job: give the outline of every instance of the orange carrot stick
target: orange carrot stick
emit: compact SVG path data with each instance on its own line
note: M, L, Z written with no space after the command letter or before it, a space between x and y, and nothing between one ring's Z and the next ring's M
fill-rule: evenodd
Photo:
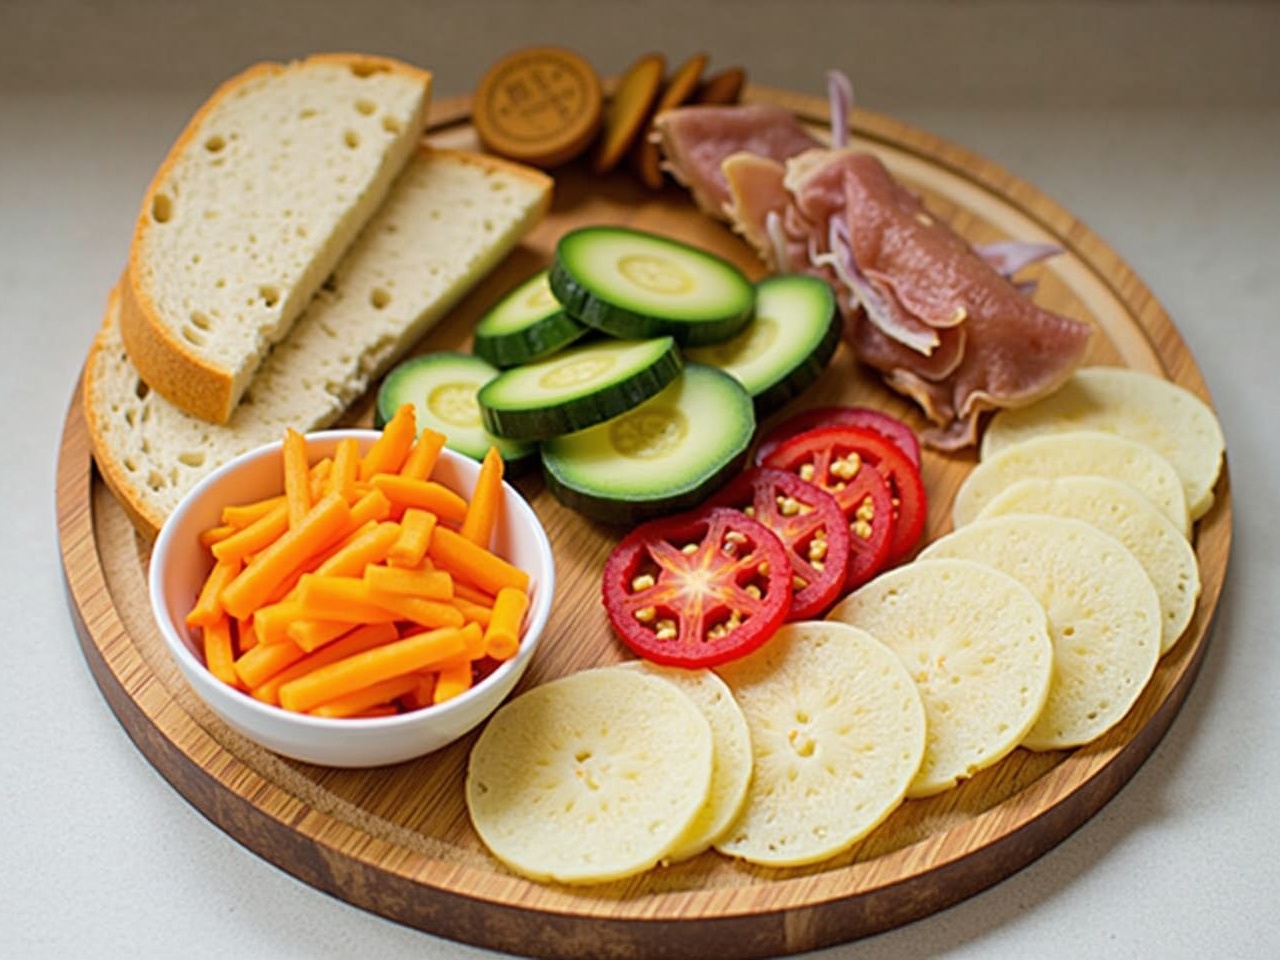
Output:
M287 641L289 625L305 616L305 612L296 598L288 598L272 603L268 603L258 607L252 614L254 628L260 643L270 645Z
M359 442L354 437L345 437L336 443L333 464L325 491L339 493L346 499L350 500L353 488L359 472L360 458Z
M230 619L224 616L217 619L203 628L203 652L206 665L210 672L221 681L236 687L240 686L234 666L234 655Z
M378 521L387 519L391 515L392 504L385 494L378 490L372 489L360 495L351 506L351 521L347 534L351 533L371 520Z
M411 402L400 405L391 418L383 427L381 434L365 453L360 464L359 476L361 480L368 480L378 474L399 472L417 436L415 408Z
M305 619L294 621L287 626L287 636L303 650L309 653L342 636L353 629L352 623L347 621Z
M301 523L311 505L310 482L307 460L306 441L302 434L291 428L287 428L282 447L283 479L290 527L295 527Z
M390 612L400 619L407 620L425 628L452 627L462 627L466 621L463 615L452 603L395 594L370 591L371 600L381 609Z
M409 569L375 565L364 568L363 579L372 591L410 596L439 601L450 601L453 595L452 578L447 572L440 570Z
M414 675L417 680L416 687L401 697L401 702L406 709L411 710L422 709L433 704L433 693L437 676L437 671L423 671Z
M490 543L502 503L504 463L496 446L490 446L483 460L460 531L462 536L487 549Z
M480 589L472 584L455 580L453 585L455 599L461 599L480 606L491 608L495 601L495 595Z
M484 548L475 544L449 528L438 526L434 532L427 553L438 566L450 572L455 578L467 581L494 595L504 586L510 586L527 591L529 579L528 574Z
M268 644L262 643L240 656L234 663L234 672L247 688L251 689L260 685L281 671L302 659L307 653L293 643L286 640L282 642Z
M212 547L213 544L218 542L235 533L239 528L229 523L223 523L217 526L211 527L201 532L198 539L201 546L207 549Z
M256 646L260 643L252 618L242 619L237 618L235 625L236 644L235 648L237 656L242 655Z
M358 531L350 537L331 555L314 569L317 574L339 576L360 576L368 565L382 562L400 535L400 525L387 521Z
M529 605L529 598L527 593L508 587L499 590L484 637L486 655L498 660L506 660L515 655L519 648L521 632L524 617Z
M475 623L482 628L487 628L492 616L492 607L475 603L471 601L455 596L450 602L463 616L465 621Z
M386 556L387 562L393 566L411 568L419 566L426 553L437 519L434 513L413 506L404 511L400 521L400 533L398 539L390 548Z
M433 703L438 704L465 693L472 686L473 676L472 666L470 662L450 664L439 670L433 692Z
M365 582L361 578L306 574L299 581L297 597L300 607L300 618L322 620L372 623L393 622L399 615L376 600Z
M246 617L267 598L278 585L303 566L309 557L324 549L341 536L352 520L352 511L341 497L335 494L326 494L310 511L297 527L286 530L277 540L267 547L224 588L221 596L224 607L234 616Z
M412 673L382 681L327 702L309 711L312 715L335 718L345 718L362 714L374 707L386 704L416 689L418 685L418 677Z
M385 623L356 627L340 638L316 651L309 654L260 685L252 688L251 693L255 698L268 703L278 704L278 690L283 684L323 667L367 650L377 648L397 639L398 633L393 624Z
M251 503L225 506L221 512L221 522L242 529L265 515L285 501L284 495L275 495Z
M216 560L243 559L262 550L275 541L288 529L289 519L288 504L283 500L273 508L236 533L216 543L210 548Z
M416 507L432 512L440 519L454 523L461 523L465 517L467 509L467 501L460 495L435 481L413 479L393 474L378 474L371 481L374 488L383 492L393 503L407 508Z
M225 614L220 599L220 594L225 587L239 572L242 565L239 558L225 561L218 561L207 576L196 602L187 615L185 621L188 628L207 627Z
M423 428L400 469L400 475L412 479L427 480L432 473L447 439L445 435L429 428Z
M456 628L442 628L411 635L317 669L279 687L280 704L287 709L303 712L377 682L421 670L457 655L465 649L462 631Z

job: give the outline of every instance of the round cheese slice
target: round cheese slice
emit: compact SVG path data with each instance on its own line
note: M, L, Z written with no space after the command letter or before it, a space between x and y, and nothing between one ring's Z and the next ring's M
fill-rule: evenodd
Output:
M603 882L629 876L657 865L684 835L707 800L712 772L712 733L700 709L673 684L637 671L597 668L551 680L508 702L493 715L471 751L465 789L467 806L476 832L495 857L517 872L533 879L577 883Z
M794 866L818 862L842 852L881 823L900 803L922 760L925 741L925 714L916 686L894 653L864 631L841 623L801 621L785 625L767 644L745 657L716 668L739 701L752 736L753 775L743 813L716 846L722 853L766 866Z
M1167 652L1183 633L1192 617L1201 587L1197 558L1189 542L1153 504L1127 483L1102 477L1080 476L1049 480L1031 479L1016 482L994 498L979 515L979 520L1018 513L1045 514L1084 520L1123 543L1140 562L1156 589L1162 616L1161 653Z
M1000 411L992 419L981 441L982 458L1033 435L1080 430L1096 430L1120 435L1149 446L1173 465L1184 485L1184 494L1192 521L1206 514L1214 502L1214 490L1225 456L1225 439L1218 419L1208 404L1186 389L1160 377L1127 368L1098 366L1079 369L1058 391L1028 406Z
M1104 476L1130 483L1155 504L1186 537L1191 530L1183 486L1176 470L1168 461L1144 444L1112 434L1095 431L1075 431L1030 437L984 456L965 478L956 493L952 509L953 525L958 528L974 520L992 499L1012 483L1022 479L1085 475Z
M745 717L725 682L710 670L691 670L657 665L644 660L633 660L619 665L617 669L641 671L674 684L700 709L711 727L713 743L712 773L708 799L690 827L666 856L667 861L674 862L690 858L707 849L726 832L743 807L752 772L751 740Z
M898 655L919 689L927 716L926 750L922 765L908 790L908 796L926 796L942 791L1002 759L1022 741L1040 714L1049 693L1053 656L1044 609L1030 591L1015 579L991 567L974 561L938 559L911 563L883 574L848 596L828 616L861 628L880 639Z
M1161 617L1156 590L1139 562L1119 541L1084 521L1050 516L1016 515L975 522L939 539L922 552L921 558L962 558L989 564L1021 581L1045 608L1053 650L1053 673L1047 702L1022 744L1035 751L1076 747L1097 738L1121 720L1138 698L1154 670L1160 651Z

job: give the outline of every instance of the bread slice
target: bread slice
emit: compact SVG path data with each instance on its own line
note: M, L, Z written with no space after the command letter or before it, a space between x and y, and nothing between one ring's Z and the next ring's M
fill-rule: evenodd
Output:
M390 195L287 338L271 352L227 424L218 426L186 414L146 385L129 358L121 335L119 290L112 292L103 325L86 363L83 401L95 458L104 479L143 534L153 536L187 490L217 466L261 444L279 439L287 425L304 432L330 425L474 285L500 262L547 210L553 181L546 175L521 165L477 154L421 147L397 180Z
M120 301L120 329L130 357L145 382L185 412L216 423L226 423L271 345L283 338L383 199L424 133L432 75L396 60L353 54L324 54L287 64L261 63L224 82L188 123L160 167L146 193L136 224Z

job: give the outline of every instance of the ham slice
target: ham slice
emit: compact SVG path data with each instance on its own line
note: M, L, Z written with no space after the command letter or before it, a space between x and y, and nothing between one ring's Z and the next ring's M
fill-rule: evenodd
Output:
M731 200L722 167L723 160L735 153L745 152L780 162L805 150L825 145L803 127L793 113L781 107L767 103L723 106L699 105L680 107L664 111L654 119L654 128L665 160L664 167L682 184L688 188L699 208L716 219L728 220L727 207Z
M921 438L934 448L954 450L975 444L981 415L993 408L1024 405L1057 389L1082 362L1092 330L1089 324L1042 309L1010 280L1024 266L1060 251L1052 245L1007 241L976 250L934 215L871 154L846 147L821 147L786 110L758 105L749 107L687 107L664 114L663 144L670 170L693 191L700 206L731 223L774 271L818 274L832 284L844 319L846 338L859 360L881 372L887 385L916 401L933 426Z

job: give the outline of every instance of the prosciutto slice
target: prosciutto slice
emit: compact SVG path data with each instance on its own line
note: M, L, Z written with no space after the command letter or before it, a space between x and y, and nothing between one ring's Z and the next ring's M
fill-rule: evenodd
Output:
M700 210L717 219L728 220L727 206L731 200L722 167L724 160L732 154L744 152L780 162L803 151L825 145L805 129L791 111L769 103L725 106L695 105L663 111L654 119L654 127L665 161L664 166L678 181L689 189Z
M1092 331L1091 325L1036 306L1011 279L1023 267L1060 251L1053 245L1006 241L977 250L929 211L919 197L898 182L874 155L838 144L834 149L817 144L791 116L776 130L755 127L780 120L778 108L753 107L685 107L664 115L667 125L662 143L670 170L695 193L699 205L730 221L774 271L816 273L832 285L844 319L846 339L860 361L881 372L887 385L915 401L933 426L921 438L934 448L954 450L975 444L981 415L994 408L1026 404L1057 389L1082 362ZM831 79L834 123L843 124L847 86Z

